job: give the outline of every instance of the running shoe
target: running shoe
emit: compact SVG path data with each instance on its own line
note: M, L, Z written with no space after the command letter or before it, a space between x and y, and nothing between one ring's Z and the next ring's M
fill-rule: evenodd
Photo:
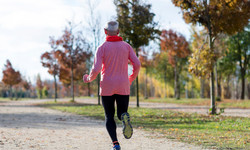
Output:
M112 149L110 150L121 150L121 149L120 145L114 145Z
M131 138L133 133L133 129L131 124L130 121L130 117L128 113L123 113L121 116L122 124L123 122L123 134L126 139L130 139Z

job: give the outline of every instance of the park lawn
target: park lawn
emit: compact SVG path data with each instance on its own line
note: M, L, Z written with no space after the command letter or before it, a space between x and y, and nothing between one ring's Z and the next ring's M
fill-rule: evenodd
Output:
M188 99L184 98L179 100L177 100L174 98L150 98L148 99L140 98L140 101L143 102L161 103L167 103L174 104L187 105L204 106L210 106L211 101L209 100L211 99L197 99L193 98ZM232 100L226 99L219 102L217 102L216 101L217 107L222 108L241 108L246 109L250 108L250 100ZM131 97L131 101L136 101L136 99L135 97Z
M85 96L82 96L78 97L74 97L77 99L97 99L99 98L95 96L93 97ZM67 97L70 98L72 97Z
M8 101L9 99L10 98L6 98L0 97L0 101Z
M150 132L154 132L161 133L160 136L175 139L180 141L198 145L201 145L206 148L229 149L250 149L250 119L241 117L210 116L197 114L191 114L182 112L178 112L160 109L138 108L130 108L129 111L132 117L132 123L134 127L144 129ZM98 105L90 105L75 103L60 103L49 102L38 105L41 106L66 112L68 112L103 120L105 119L103 107Z
M7 98L0 97L0 101L15 101L26 100L30 100L32 98L20 98L16 99L14 96L12 100L11 99L7 97Z

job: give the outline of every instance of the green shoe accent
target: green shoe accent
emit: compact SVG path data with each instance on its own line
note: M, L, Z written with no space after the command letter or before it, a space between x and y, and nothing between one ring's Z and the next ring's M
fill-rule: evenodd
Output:
M123 113L121 116L122 124L123 122L123 134L126 139L130 139L131 138L133 133L133 129L131 124L130 121L130 117L128 113Z

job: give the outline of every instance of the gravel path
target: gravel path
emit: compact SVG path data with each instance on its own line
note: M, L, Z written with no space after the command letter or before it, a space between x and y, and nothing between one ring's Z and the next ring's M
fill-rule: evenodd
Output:
M12 102L0 102L0 149L3 150L106 150L110 149L111 143L110 139L108 135L103 121L95 120L77 115L70 114L48 109L32 106L35 101L24 101L16 102L10 101ZM161 137L155 133L151 133L136 129L134 131L134 135L130 140L126 140L121 133L121 127L118 127L118 136L123 150L190 150L188 149L197 150L201 150L201 147L179 142ZM40 100L35 102L41 102Z

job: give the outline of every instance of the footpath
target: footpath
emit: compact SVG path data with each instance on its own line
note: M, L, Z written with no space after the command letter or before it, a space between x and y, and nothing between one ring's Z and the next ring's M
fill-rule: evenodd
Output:
M34 106L34 104L44 102L44 100L31 100L27 101L16 101L0 102L0 150L111 150L111 142L106 130L104 123L104 121L96 120L81 116L49 109ZM179 142L171 139L164 138L156 133L151 133L138 129L134 129L134 134L132 138L128 140L123 137L122 132L122 128L119 126L117 130L118 134L118 138L121 144L122 150L201 150L201 147Z

